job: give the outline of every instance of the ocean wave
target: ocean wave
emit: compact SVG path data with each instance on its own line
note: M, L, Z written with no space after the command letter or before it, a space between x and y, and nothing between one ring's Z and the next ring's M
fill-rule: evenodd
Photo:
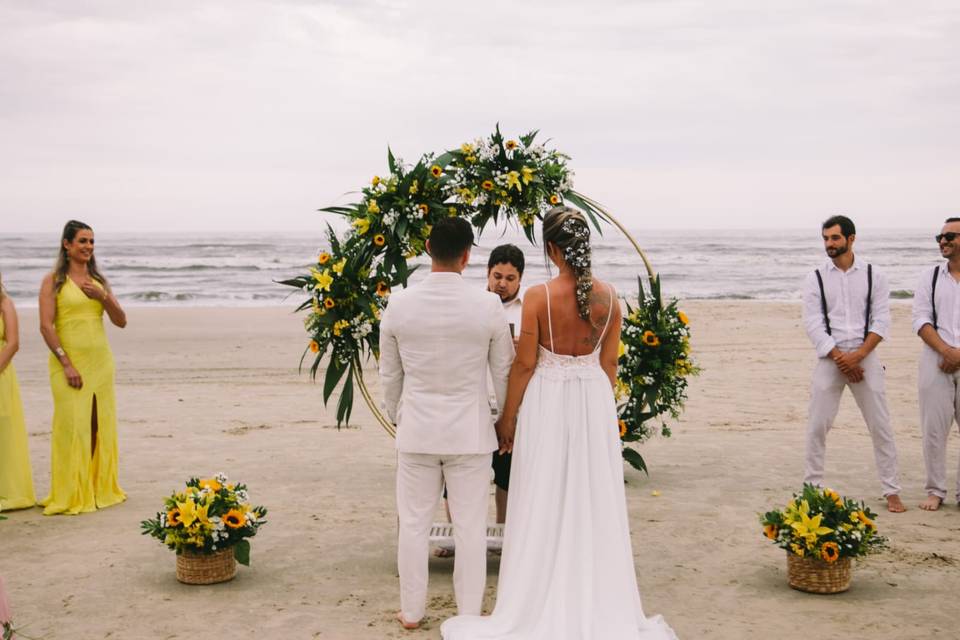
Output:
M890 299L912 299L914 296L914 292L911 290L892 290L890 293Z
M265 269L255 265L215 265L195 264L180 266L151 266L127 264L110 264L104 266L104 271L112 271L131 272L135 271L144 272L193 272L214 271L216 270L233 272L238 271L243 272L260 271Z

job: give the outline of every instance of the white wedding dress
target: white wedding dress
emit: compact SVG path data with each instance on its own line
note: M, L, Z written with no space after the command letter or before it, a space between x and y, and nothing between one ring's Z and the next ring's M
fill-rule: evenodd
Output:
M490 616L460 616L449 619L440 626L443 640L676 640L677 636L660 616L645 618L637 586L626 509L621 452L615 402L609 379L600 366L599 350L603 337L591 354L580 356L554 354L548 290L547 309L551 351L539 345L538 361L520 407L513 451L509 498L495 610Z

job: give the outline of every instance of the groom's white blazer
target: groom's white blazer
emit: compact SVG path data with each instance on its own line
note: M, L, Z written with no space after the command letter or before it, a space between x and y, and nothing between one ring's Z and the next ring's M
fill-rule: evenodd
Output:
M397 426L397 450L407 453L443 454L479 454L493 452L498 446L488 399L487 366L501 410L505 401L507 377L514 357L513 345L500 299L496 294L468 285L458 273L432 272L420 283L391 295L380 325L380 374L386 413Z

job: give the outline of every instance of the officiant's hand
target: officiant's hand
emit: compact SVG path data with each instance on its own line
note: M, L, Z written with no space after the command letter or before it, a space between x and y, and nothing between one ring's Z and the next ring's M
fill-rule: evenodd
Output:
M498 454L512 453L513 443L516 427L516 418L510 419L502 417L495 423L495 427L498 438L499 446Z
M864 377L864 371L862 367L857 366L853 368L848 372L844 374L847 378L850 383L858 383L862 381Z

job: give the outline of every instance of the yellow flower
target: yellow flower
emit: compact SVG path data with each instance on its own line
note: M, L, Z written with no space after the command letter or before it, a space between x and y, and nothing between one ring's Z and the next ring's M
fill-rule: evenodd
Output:
M419 188L418 184L418 180L413 180L412 184L411 185L408 190L410 195L414 195L418 192Z
M823 491L824 496L833 501L836 506L842 508L843 506L843 502L840 496L834 491L828 488Z
M512 140L507 140L504 146L508 150L512 150L516 148L518 146L516 141Z
M178 526L182 523L181 516L179 509L175 508L167 511L167 521L168 525L174 527Z
M380 184L381 180L380 176L374 175L371 181L372 186L376 187Z
M314 353L318 353L319 351L319 345L315 340L311 340L309 345L310 351Z
M373 239L374 244L381 247L385 245L386 241L385 236L381 234L376 234Z
M776 540L779 530L778 526L775 524L765 524L764 527L764 534L768 539L772 540Z
M801 514L809 514L809 503L805 500L800 501L794 500L786 508L784 514L784 520L789 523L801 521Z
M435 178L439 178L442 174L443 173L442 168L437 165L433 165L430 170L431 175Z
M627 350L625 343L621 340L618 345L618 358L619 358L624 356Z
M371 303L370 306L372 314L375 319L379 319L381 314L380 310L375 303Z
M347 261L346 256L332 266L332 269L336 274L341 275L345 266Z
M422 228L420 236L424 238L429 238L432 231L432 225L428 224ZM451 208L455 214L455 209L451 207Z
M619 434L622 439L627 433L627 426L626 422L622 419L618 420L619 430Z
M794 554L800 557L804 557L805 553L804 547L795 543L791 543L790 546Z
M322 252L318 257L318 263L321 265L325 265L331 259L331 255L326 252Z
M789 525L793 528L796 537L805 539L809 546L815 543L819 537L833 532L833 529L821 525L823 514L818 514L811 518L807 513L800 513L800 522L793 522Z
M376 295L383 297L387 297L390 293L390 287L384 281L379 281L376 286Z
M377 200L370 200L367 204L367 210L369 213L376 214L380 212L380 209L376 201Z
M365 218L356 220L351 224L357 229L358 235L364 235L369 229L370 225L370 221Z
M232 509L223 516L223 523L229 527L235 529L242 527L245 521L244 514L240 511L236 509Z
M465 158L465 160L469 163L476 163L478 158L474 155L470 155Z
M332 298L326 298L324 301L324 305L325 309L332 309L335 305L336 304L334 299Z
M418 207L423 214L426 215L429 211L429 206L426 204L422 204L418 205Z
M218 492L223 486L215 479L211 478L212 479L204 479L200 480L198 484L201 489L207 488L214 492Z
M862 511L858 511L856 514L859 521L866 526L870 528L874 528L876 527L874 522L868 518L866 514Z
M516 171L510 171L506 176L507 184L506 184L508 191L511 187L515 187L518 191L522 191L522 185L520 181L520 174Z
M628 385L623 381L618 379L615 385L615 397L618 401L625 398L629 395L630 389Z
M651 331L648 330L643 333L642 337L642 341L646 346L656 347L660 345L660 341L658 337Z
M677 311L677 315L679 319L684 325L688 325L689 323L689 319L687 315L682 311Z
M313 275L316 282L316 288L323 291L329 291L334 279L329 269L326 269L321 272L313 269Z
M522 167L521 172L522 176L522 180L524 184L529 184L533 179L534 171L528 167Z
M494 186L494 183L490 180L484 180L481 185L481 187L485 190L489 191L493 190Z
M830 563L836 562L839 558L839 549L837 544L833 542L826 542L821 546L820 553L821 557L825 562Z
M335 323L332 328L334 336L341 336L342 330L349 327L349 322L346 320L340 320Z
M556 205L560 203L560 197L555 194L550 196L549 200L551 205Z
M462 153L466 155L470 154L473 152L474 148L471 144L467 143L463 143L460 148Z
M455 217L457 214L457 210L455 207L451 206L449 207L448 208L448 216L451 217Z
M198 520L197 509L197 505L193 500L189 498L183 502L176 502L180 513L181 521L185 527L188 527Z

